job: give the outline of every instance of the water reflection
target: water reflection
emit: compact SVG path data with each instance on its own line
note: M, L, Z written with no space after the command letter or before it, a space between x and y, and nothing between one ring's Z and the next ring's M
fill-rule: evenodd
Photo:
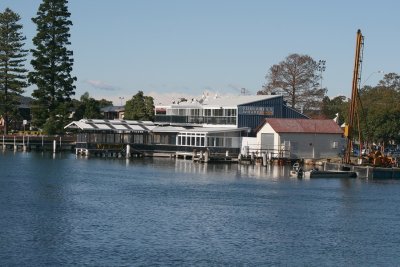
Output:
M3 266L29 265L34 266L76 266L112 266L203 265L207 266L222 265L231 266L244 265L267 266L273 265L306 266L321 262L329 266L399 265L400 259L397 243L400 233L399 208L397 204L400 200L400 182L372 183L359 179L319 179L301 180L289 178L290 166L268 166L229 164L200 164L187 160L178 160L166 158L146 158L118 159L77 157L73 154L56 154L54 159L52 153L14 153L10 151L0 154L0 260Z
M266 179L270 179L274 180L284 178L290 178L290 167L288 166L266 165L268 166L256 165L243 165L234 163L230 164L214 164L210 163L206 164L202 163L194 163L189 160L175 160L174 164L176 172L188 173L193 174L203 174L222 173L236 177L245 178Z

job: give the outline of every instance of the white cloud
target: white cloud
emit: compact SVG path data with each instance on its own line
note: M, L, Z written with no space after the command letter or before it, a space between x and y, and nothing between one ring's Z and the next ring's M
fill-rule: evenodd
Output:
M118 87L111 85L103 81L97 80L88 80L83 82L92 86L92 87L97 89L109 91L113 91L118 90Z

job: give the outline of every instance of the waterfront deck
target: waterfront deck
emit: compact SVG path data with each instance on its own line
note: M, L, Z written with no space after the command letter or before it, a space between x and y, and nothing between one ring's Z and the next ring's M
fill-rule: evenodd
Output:
M72 151L75 147L76 136L59 136L37 135L2 135L0 141L0 145L3 150L26 151L34 150L35 151Z

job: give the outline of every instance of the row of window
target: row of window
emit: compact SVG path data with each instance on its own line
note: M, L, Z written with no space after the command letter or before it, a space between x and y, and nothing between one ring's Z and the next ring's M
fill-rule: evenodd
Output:
M239 139L239 137L214 136L206 136L205 134L185 133L181 134L180 133L177 137L176 145L181 146L207 147L231 147L238 146L238 141L233 139Z
M157 109L155 114L162 114L178 116L196 116L215 117L224 117L222 116L229 117L236 117L237 113L237 109L230 109L221 108L217 109L167 109L165 114L164 110L163 113L157 113Z
M110 144L125 143L132 143L141 144L145 143L143 134L117 134L111 133L107 134L101 133L82 133L77 135L77 142L94 143Z
M150 142L158 144L200 147L238 147L240 137L218 136L207 136L203 133L182 133L177 136L173 134L164 135L162 134L154 134L152 137L141 134L129 134L97 133L82 133L77 135L77 142L80 143L115 144L133 143L138 144L142 144Z

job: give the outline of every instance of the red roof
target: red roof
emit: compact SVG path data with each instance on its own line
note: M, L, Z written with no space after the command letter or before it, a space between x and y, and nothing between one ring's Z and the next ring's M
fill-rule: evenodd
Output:
M290 119L274 118L270 118L265 120L264 124L266 123L270 124L274 131L278 133L315 133L336 134L343 134L343 131L337 123L330 119Z

